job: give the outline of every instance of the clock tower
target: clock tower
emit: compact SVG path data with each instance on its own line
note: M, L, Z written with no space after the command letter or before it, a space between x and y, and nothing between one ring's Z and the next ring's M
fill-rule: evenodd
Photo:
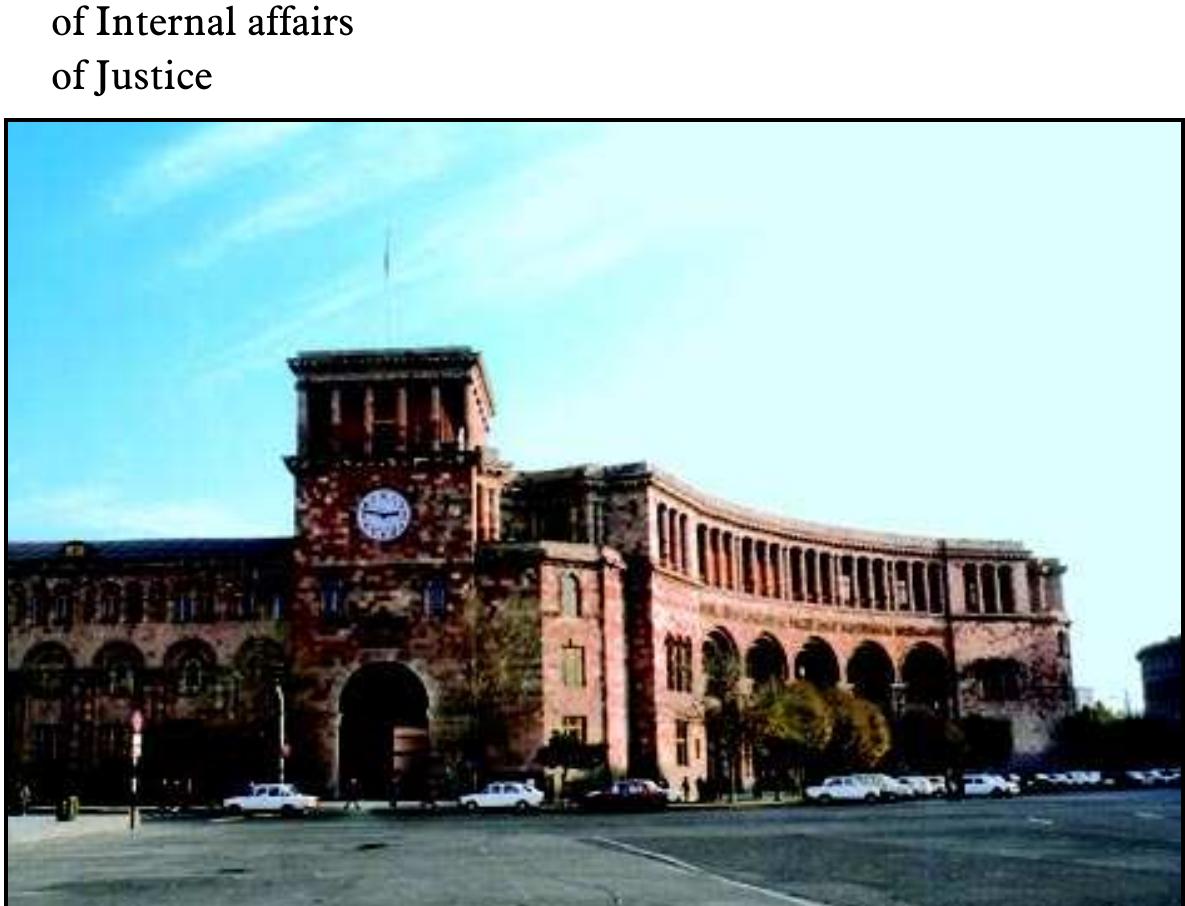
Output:
M417 617L421 609L445 611L470 578L477 545L499 538L501 488L505 470L486 446L494 404L480 355L467 347L301 353L288 361L297 381L297 454L286 459L295 479L297 598L293 616L305 631L336 637L378 615L396 623Z

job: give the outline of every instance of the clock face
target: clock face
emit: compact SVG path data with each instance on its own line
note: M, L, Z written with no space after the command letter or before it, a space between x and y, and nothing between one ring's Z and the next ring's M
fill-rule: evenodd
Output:
M411 511L407 499L395 489L380 488L368 492L359 502L357 510L357 520L359 528L368 538L378 541L389 541L398 538L406 531L411 519Z

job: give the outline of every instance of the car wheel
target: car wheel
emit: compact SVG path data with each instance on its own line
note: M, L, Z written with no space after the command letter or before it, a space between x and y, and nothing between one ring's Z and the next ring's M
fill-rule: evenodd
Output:
M832 801L832 797L828 794L823 794L818 797L818 802L824 805L829 805Z
M296 811L292 805L283 805L280 810L280 814L282 818L291 818L296 815Z
M529 804L525 801L518 801L515 806L515 810L519 812L527 812L529 808Z
M868 803L875 803L878 798L874 793L865 794L864 801Z
M241 806L237 805L231 805L226 810L228 815L233 816L242 816L242 810Z
M477 812L479 807L477 802L473 801L466 802L464 807L467 812L473 813Z
M999 799L1003 798L1005 794L1003 790L996 788L991 791L990 795L992 798Z

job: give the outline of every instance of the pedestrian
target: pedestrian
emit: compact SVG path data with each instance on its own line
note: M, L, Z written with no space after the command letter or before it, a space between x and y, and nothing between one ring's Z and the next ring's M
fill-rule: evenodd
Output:
M22 781L20 785L19 792L20 814L23 815L27 814L32 800L32 793L28 783Z
M345 811L354 810L360 811L359 793L360 787L357 778L351 777L347 783L347 794L345 806Z
M681 786L682 794L682 800L685 804L690 801L690 785L689 778L685 775L682 780Z
M392 776L390 784L390 806L394 811L397 807L399 798L401 791L401 781L402 779L400 771L395 771Z

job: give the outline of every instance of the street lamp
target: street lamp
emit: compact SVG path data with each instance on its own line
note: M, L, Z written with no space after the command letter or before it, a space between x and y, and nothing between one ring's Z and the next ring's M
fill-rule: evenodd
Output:
M279 771L278 782L283 783L285 780L285 763L287 746L286 742L285 721L285 703L283 691L279 682L277 682L274 687L279 703L279 754L278 761Z

